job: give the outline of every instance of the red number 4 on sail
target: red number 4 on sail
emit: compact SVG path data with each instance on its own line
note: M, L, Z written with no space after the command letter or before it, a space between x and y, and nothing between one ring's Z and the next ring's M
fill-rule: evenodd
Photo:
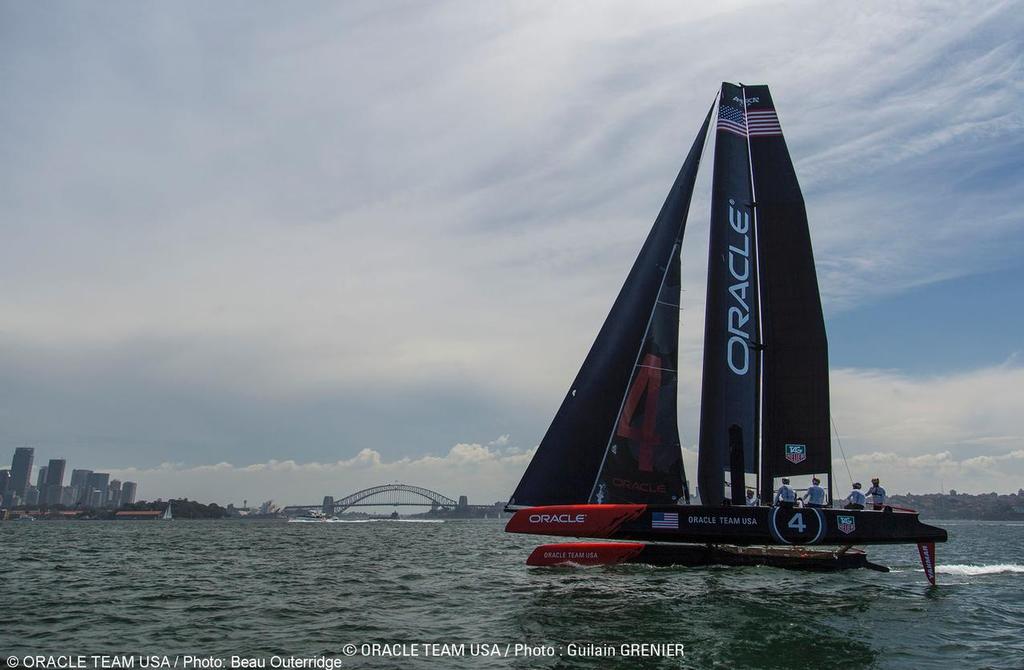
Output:
M616 434L631 441L638 458L638 470L645 472L653 472L654 447L661 442L656 430L657 405L661 382L662 363L660 358L652 354L646 354L638 370L628 394L621 413ZM633 424L642 399L644 400L641 421L639 427Z

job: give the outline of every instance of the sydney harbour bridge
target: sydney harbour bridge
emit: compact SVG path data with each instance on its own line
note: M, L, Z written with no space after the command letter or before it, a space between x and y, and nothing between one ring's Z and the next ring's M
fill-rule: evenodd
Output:
M459 496L457 500L429 489L402 483L389 483L371 487L343 496L325 496L321 504L297 505L286 506L282 511L286 514L292 514L315 510L319 510L328 515L340 514L353 508L366 507L425 507L434 512L446 515L471 516L482 516L489 513L499 513L504 503L496 503L489 505L470 505L466 496Z

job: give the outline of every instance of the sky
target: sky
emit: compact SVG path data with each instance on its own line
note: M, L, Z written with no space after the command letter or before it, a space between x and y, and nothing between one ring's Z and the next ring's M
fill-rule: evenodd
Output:
M52 458L139 482L139 497L306 503L384 482L400 481L483 502L507 499L580 366L722 81L770 84L806 201L830 344L832 412L847 461L836 460L837 489L879 473L892 491L1014 492L1024 485L1024 283L1021 278L1024 184L1024 11L1014 2L805 3L537 2L22 3L0 0L0 439L0 458L18 446L36 447L36 463ZM705 168L698 182L684 242L680 425L688 476L695 478L710 178Z

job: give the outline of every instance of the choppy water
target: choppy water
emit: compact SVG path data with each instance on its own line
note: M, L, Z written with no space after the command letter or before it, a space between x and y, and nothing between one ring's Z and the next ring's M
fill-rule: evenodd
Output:
M366 642L532 644L561 649L569 643L679 642L685 644L685 657L625 661L594 658L347 658L343 667L388 668L823 668L1023 668L1024 656L1024 523L946 522L952 541L938 547L940 589L927 587L913 546L874 548L871 557L894 568L889 575L862 570L828 575L795 573L769 568L650 568L646 567L527 569L523 560L542 538L507 535L497 522L317 524L223 521L166 522L48 522L0 524L0 652L4 654L192 654L217 656L340 655L345 644Z

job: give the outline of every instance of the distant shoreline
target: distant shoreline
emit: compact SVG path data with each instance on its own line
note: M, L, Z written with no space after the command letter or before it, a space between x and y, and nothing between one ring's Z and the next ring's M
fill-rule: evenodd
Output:
M993 493L972 495L959 493L941 494L908 494L891 496L888 503L916 510L923 517L931 519L966 520L1007 520L1024 521L1024 489L1016 494L1004 495Z
M994 493L982 494L940 493L892 495L886 502L891 505L916 510L924 519L1008 521L1024 521L1024 489L1015 494L1001 495ZM163 510L168 502L142 502L118 509L17 508L0 512L6 512L6 520L15 520L19 517L27 516L39 520L72 520L79 521L102 520L125 520L115 518L115 512L129 510ZM221 507L215 503L204 504L184 499L171 501L175 519L205 519L272 520L286 518L279 514L261 514L239 515L230 508ZM428 518L449 519L472 518L453 512L449 514L425 513L405 515L405 518ZM370 519L372 515L357 513L346 516Z

